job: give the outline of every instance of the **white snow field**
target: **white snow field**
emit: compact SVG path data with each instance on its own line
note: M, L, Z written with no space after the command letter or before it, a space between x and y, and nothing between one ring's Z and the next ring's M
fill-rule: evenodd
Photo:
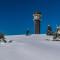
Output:
M14 41L12 43L8 43L10 42L3 44L5 43L0 43L0 60L60 60L60 41L51 41L45 40L46 36L47 35L42 34L40 35L32 35L28 36L24 35L13 35L5 36L6 40L12 40Z

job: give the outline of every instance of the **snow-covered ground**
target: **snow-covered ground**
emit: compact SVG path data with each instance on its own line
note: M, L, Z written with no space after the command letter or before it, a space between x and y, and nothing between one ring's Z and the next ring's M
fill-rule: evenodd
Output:
M4 44L0 44L0 60L60 60L60 41L49 41L44 39L46 39L46 35L45 34L37 35L31 34L33 35L28 36L24 35L13 35L5 36L6 40L13 40L12 44L11 42L10 44L9 42ZM50 38L52 38L51 36Z

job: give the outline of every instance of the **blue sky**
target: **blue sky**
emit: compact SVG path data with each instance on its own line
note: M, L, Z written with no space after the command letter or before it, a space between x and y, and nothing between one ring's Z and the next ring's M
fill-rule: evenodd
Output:
M25 34L26 31L28 27L32 34L33 32L34 34L34 26L33 17L33 13L37 10L41 11L42 13L41 29L41 33L46 33L47 26L49 23L52 27L54 32L56 28L56 24L58 24L59 26L60 22L60 1L58 0L0 0L0 32L2 32L6 34Z

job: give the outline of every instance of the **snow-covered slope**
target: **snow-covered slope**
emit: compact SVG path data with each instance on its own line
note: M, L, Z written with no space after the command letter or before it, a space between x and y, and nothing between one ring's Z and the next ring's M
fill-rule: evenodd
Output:
M30 39L36 40L37 39L38 40L42 38L45 38L47 36L44 34L40 34L42 35L36 34L37 35L33 34L28 36L24 35L11 35L5 36L6 40L26 40L27 39L32 40Z
M15 35L11 36L13 35L9 36L5 36L6 39L9 40L13 40L13 42L11 43L0 44L0 60L60 60L60 42L53 41L49 41L45 40L46 36L47 35L43 34L41 35L32 35L28 36L22 35Z

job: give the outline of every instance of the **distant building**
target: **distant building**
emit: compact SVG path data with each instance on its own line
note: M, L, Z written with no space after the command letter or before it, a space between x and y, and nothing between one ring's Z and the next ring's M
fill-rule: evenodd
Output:
M33 22L34 20L34 28L35 34L40 34L40 25L41 21L40 23L41 19L40 21L41 16L41 12L37 12L39 11L35 12L33 15L34 17Z
M47 35L52 35L53 34L52 31L52 27L49 25L48 24L47 31Z

